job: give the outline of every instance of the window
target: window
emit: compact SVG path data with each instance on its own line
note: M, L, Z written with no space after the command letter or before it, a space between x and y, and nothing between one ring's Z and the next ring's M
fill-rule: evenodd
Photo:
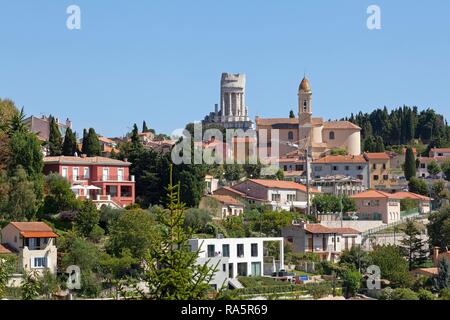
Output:
M383 170L386 170L386 166L387 167L385 163L383 163Z
M377 165L376 164L372 164L374 165L372 166L375 171L377 169Z
M261 276L261 263L259 262L252 262L251 265L251 275L254 276Z
M226 264L223 264L222 267L223 272L226 272Z
M334 131L331 131L329 134L329 140L335 140L335 135Z
M252 245L251 243L251 256L253 257L257 257L258 255L258 245L257 243L253 243Z
M67 178L68 174L68 169L67 167L63 167L62 170L62 177Z
M385 181L389 179L389 176L387 175L383 175L383 180L385 180Z
M362 180L364 179L363 175L357 175L357 179Z
M247 276L247 263L238 263L237 266L238 275L241 276Z
M118 195L118 191L117 186L108 186L110 185L106 186L106 194L111 196L112 197L117 197Z
M102 181L108 181L109 175L109 169L107 168L103 168L102 175Z
M287 240L289 243L293 243L293 237L292 236L288 236L287 239Z
M74 182L75 181L79 180L80 176L79 175L79 168L75 168L74 166L73 170L73 174L72 172L73 178Z
M426 168L426 164L425 163L421 163L420 166L423 170L424 169Z
M123 181L124 175L124 170L125 169L121 168L117 170L118 174L117 180L119 181Z
M222 247L222 251L223 257L230 257L230 251L229 244L223 244Z
M215 245L208 245L207 248L207 253L208 257L214 257L215 255Z
M90 177L89 167L85 167L84 170L83 174L84 178L85 179L89 179Z
M334 171L338 171L339 169L339 167L337 166L332 166L332 170Z
M288 166L286 165L284 165L284 171L288 171Z
M281 197L280 194L272 194L271 199L272 197L272 201L274 201L279 202Z
M288 194L287 197L287 201L290 202L296 201L296 195L294 194Z
M374 175L373 178L373 180L378 181L379 180L379 176L378 175Z
M303 171L304 170L304 166L302 165L296 165L295 168L296 171Z
M358 171L359 170L363 170L363 166L357 166Z
M242 244L237 244L237 257L244 257L244 245Z
M321 170L322 172L322 166L317 166L316 169L316 171L320 172Z
M47 258L45 257L36 257L32 262L32 267L35 268L43 268L47 267Z
M294 139L294 135L292 131L289 131L288 134L288 140L293 140Z
M350 166L345 166L345 170L348 171L350 170Z

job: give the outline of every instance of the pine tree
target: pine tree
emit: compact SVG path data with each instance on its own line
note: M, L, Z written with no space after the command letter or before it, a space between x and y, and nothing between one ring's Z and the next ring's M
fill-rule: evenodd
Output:
M416 162L415 157L413 151L411 147L408 147L406 151L405 158L404 169L404 173L407 180L409 181L411 178L416 176Z
M144 298L160 300L188 300L205 299L209 287L209 283L214 276L217 266L209 266L206 264L197 264L197 259L199 254L200 248L195 251L190 251L188 240L192 238L193 234L193 230L186 231L184 227L185 206L180 200L180 184L173 185L172 180L172 167L170 167L170 182L168 188L168 209L157 211L158 220L162 226L161 231L161 241L156 241L149 250L146 260L147 270L145 274L145 278L149 288L149 294L143 294Z
M291 110L289 114L289 118L295 118L295 114L293 110Z
M99 156L101 155L101 148L100 143L98 139L98 137L94 129L90 128L87 134L85 143L83 145L83 149L84 149L83 153L87 155L88 157Z
M426 246L426 242L420 238L420 232L412 220L408 220L404 231L405 235L401 242L401 246L403 250L404 255L408 261L410 271L416 268L421 266L427 259L427 250L423 248Z
M149 130L147 126L145 119L143 122L142 132L144 133L149 132Z
M62 148L62 155L67 156L74 156L74 155L77 151L77 143L76 136L71 129L72 128L68 128L66 131Z
M62 153L62 139L60 131L55 119L53 116L50 116L50 123L49 128L50 126L49 139L48 143L49 147L49 155L52 156L60 156Z

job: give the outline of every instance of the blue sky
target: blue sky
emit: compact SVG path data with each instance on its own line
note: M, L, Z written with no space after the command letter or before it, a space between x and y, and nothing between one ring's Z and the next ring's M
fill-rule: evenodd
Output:
M221 72L239 72L247 74L247 103L251 117L285 117L296 104L298 85L306 69L312 85L314 114L328 119L340 118L361 111L368 112L385 104L389 109L403 104L434 108L450 119L450 92L449 88L450 62L450 1L381 1L347 0L343 1L259 0L154 0L112 1L0 0L0 97L12 99L30 115L51 114L59 117L72 119L76 130L93 126L99 133L109 136L123 136L135 121L141 125L143 119L159 132L169 133L189 122L201 120L219 101L219 85ZM82 29L70 31L66 27L66 7L72 4L80 5ZM367 7L372 4L381 6L382 29L371 31L366 28Z

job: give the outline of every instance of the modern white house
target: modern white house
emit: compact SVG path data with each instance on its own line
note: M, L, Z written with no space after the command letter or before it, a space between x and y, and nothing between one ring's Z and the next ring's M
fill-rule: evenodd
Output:
M280 237L273 238L223 238L201 239L190 239L189 244L192 251L200 250L197 262L203 264L207 262L210 265L218 265L217 271L214 279L210 284L219 290L225 282L227 286L231 280L241 276L271 276L272 272L278 271L284 268L284 240Z

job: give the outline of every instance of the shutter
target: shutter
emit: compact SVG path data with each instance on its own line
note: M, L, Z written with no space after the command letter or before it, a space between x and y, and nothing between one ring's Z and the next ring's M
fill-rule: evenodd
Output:
M48 268L50 267L50 257L45 257L45 267Z

